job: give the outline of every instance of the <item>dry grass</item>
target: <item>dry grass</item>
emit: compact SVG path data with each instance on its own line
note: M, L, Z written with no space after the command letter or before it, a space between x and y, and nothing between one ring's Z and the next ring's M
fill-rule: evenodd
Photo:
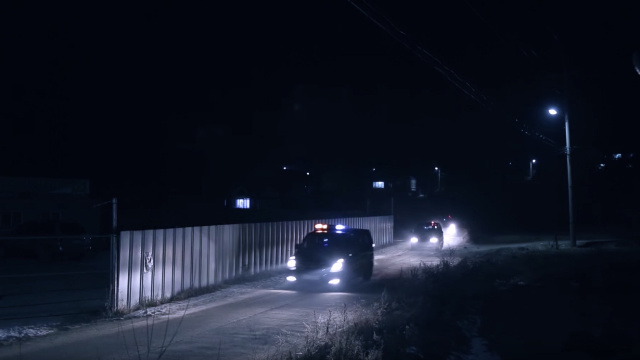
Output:
M268 355L264 360L289 359L512 359L569 358L578 354L592 358L621 359L640 358L640 315L637 307L640 302L640 255L638 249L546 249L510 248L456 261L455 250L443 254L440 263L435 265L422 264L405 272L403 277L389 282L381 299L370 308L351 311L331 312L323 316L316 316L303 335L283 334L278 351Z
M325 359L348 360L354 359L369 360L382 360L382 337L378 334L381 330L380 324L384 311L384 297L370 308L358 306L351 307L343 306L342 308L329 310L326 314L321 315L314 313L313 319L309 323L305 323L305 330L301 336L283 332L278 338L278 344L274 350L259 359L266 360L315 360Z

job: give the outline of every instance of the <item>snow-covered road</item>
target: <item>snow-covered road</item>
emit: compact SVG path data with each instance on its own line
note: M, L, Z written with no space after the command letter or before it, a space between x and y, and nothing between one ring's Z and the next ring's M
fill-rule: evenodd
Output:
M355 284L348 288L335 291L322 291L293 289L281 275L258 281L231 286L216 292L135 312L119 319L104 320L68 328L64 332L54 328L32 326L29 331L23 329L23 333L37 335L41 333L45 335L5 343L0 349L0 359L125 359L143 357L156 358L162 353L162 359L230 359L251 358L273 347L277 341L277 337L286 332L292 337L303 332L305 322L311 321L314 316L336 307L364 305L377 300L382 293L384 280L398 276L400 272L422 262L430 263L439 261L441 253L434 249L410 250L408 243L399 243L376 250L374 276L370 282ZM9 334L10 329L4 329L5 337Z
M407 242L397 241L392 245L376 250L373 279L369 282L355 284L347 288L328 291L291 287L282 274L256 281L228 286L218 291L184 300L136 311L120 318L104 319L85 324L52 324L34 319L33 324L0 328L0 359L104 359L157 358L161 355L163 359L235 359L254 358L275 346L279 337L286 333L290 337L300 335L315 315L326 313L329 309L366 305L378 300L383 291L385 283L397 277L403 272L422 263L438 263L443 257L454 261L463 256L491 251L505 247L523 246L544 248L550 246L549 241L511 242L507 244L476 245L468 243L465 236L446 239L444 251L427 248L411 249ZM560 247L569 246L562 241Z

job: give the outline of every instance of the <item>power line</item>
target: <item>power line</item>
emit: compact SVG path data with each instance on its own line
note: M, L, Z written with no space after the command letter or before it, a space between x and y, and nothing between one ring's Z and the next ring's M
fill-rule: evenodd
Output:
M533 137L542 142L552 147L556 148L560 148L557 143L553 140L531 129L523 122L516 118L515 121L515 126L518 130L526 135Z
M460 76L452 69L448 67L439 59L434 55L412 41L406 33L400 29L382 13L378 11L365 0L362 0L363 5L358 5L352 0L348 0L353 6L386 32L393 38L405 46L422 60L430 65L450 82L486 109L492 112L493 102L489 98ZM559 148L556 142L549 138L539 133L532 130L524 123L516 119L517 120L513 123L518 131L526 135L534 138L554 148Z
M461 78L455 71L448 67L437 57L420 46L411 41L406 33L402 31L396 26L386 17L377 11L366 1L362 1L364 5L358 5L352 0L348 0L353 6L386 32L393 38L406 47L421 59L430 65L441 74L449 81L471 98L487 109L491 109L491 101L467 81Z

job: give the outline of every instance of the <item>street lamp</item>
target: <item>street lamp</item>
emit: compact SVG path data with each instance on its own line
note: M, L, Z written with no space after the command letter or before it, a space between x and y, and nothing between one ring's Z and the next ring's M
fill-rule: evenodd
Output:
M533 158L530 162L530 174L529 178L531 181L533 174L533 164L535 164L536 160L534 159Z
M569 220L569 235L571 246L574 247L577 245L576 240L574 228L573 205L572 182L572 177L570 155L570 143L569 120L568 112L565 108L564 113L565 126L566 148L565 150L566 154L567 171L568 191ZM558 111L551 107L548 111L550 115L557 115Z
M440 169L439 167L435 167L436 172L437 170L438 178L438 183L437 190L435 191L439 192L440 190L441 173Z

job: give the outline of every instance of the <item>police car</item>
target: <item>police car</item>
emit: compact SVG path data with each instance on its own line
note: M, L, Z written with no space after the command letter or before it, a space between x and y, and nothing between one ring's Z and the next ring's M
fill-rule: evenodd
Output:
M295 254L289 258L287 265L289 273L286 279L290 282L312 282L334 286L356 279L371 280L374 261L374 245L370 231L366 229L351 228L343 225L332 225L323 223L314 225L314 230L308 233L299 244L295 244Z

